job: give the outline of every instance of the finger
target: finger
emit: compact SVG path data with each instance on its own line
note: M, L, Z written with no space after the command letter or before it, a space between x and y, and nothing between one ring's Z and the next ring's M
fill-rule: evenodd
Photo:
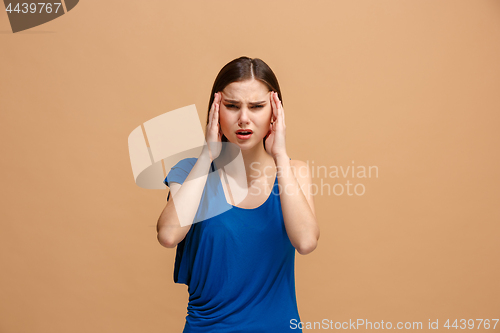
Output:
M220 100L219 93L217 93L215 94L214 103L214 119L213 123L215 124L217 119L217 111L219 108L219 104Z
M216 126L219 126L220 128L220 119L219 115L220 105L218 104L216 104L214 119L214 124L215 122Z
M282 106L281 101L278 102L279 104L278 108L281 116L282 121L283 125L285 121L285 116L283 107Z
M276 119L278 122L281 118L280 101L277 93L275 93L275 97L276 111Z
M279 99L278 95L276 93L276 98L277 112L278 118L281 122L283 119L283 111L282 107L281 102Z
M270 97L270 103L271 105L272 113L274 112L273 99L273 93L271 90Z
M271 94L271 101L273 117L273 121L276 121L277 115L276 105L275 100L275 94L273 91Z
M218 104L219 97L219 93L216 93L215 96L213 104L213 109L214 109L212 113L212 119L211 123L213 127L216 124L218 124L218 110L219 102Z
M214 100L214 101L217 105L220 101L220 93L216 93Z
M210 111L209 116L209 122L207 126L209 127L207 128L210 128L212 123L213 115L215 107L215 100L216 92L214 95L214 102L213 100L209 113Z
M282 110L281 106L281 102L277 93L275 94L276 96L276 101L278 113L278 118L280 117Z

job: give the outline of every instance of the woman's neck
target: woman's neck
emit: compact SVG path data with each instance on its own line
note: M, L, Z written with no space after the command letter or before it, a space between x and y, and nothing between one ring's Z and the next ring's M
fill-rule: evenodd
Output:
M265 150L261 143L258 147L253 147L256 149L244 150L241 151L245 167L246 172L247 180L262 178L265 178L276 174L276 166L273 158Z
M248 184L255 180L262 181L266 183L270 182L274 182L274 177L276 174L276 166L273 158L265 150L262 144L262 142L251 149L245 150L240 150L240 148L235 145L229 144L226 151L225 157L222 157L221 163L224 168L224 172L230 177L234 179L239 179L246 178ZM237 159L236 163L234 163L233 159ZM240 154L241 152L241 157L235 157ZM242 168L242 163L244 167L244 171Z

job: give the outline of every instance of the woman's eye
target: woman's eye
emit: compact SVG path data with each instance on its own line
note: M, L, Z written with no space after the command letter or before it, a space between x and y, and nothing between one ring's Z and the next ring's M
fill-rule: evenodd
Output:
M232 109L236 109L239 108L235 105L231 104L227 104L226 106L225 104L226 108ZM256 106L252 106L251 108L255 109L262 108L265 106L263 105L254 105Z

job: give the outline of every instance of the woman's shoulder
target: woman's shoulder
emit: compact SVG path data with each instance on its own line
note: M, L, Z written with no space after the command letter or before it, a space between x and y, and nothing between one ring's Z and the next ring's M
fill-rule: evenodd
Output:
M296 177L301 178L308 178L310 172L308 163L305 162L300 160L290 160L290 165Z
M290 165L293 166L298 167L303 166L307 166L307 163L303 162L305 161L297 160L292 160L291 158L290 163Z
M198 159L199 158L193 157L187 157L189 158L184 158L182 159L174 165L174 168L180 168L187 169L185 168L191 169L196 163Z
M170 187L170 182L176 182L182 184L188 175L191 171L197 161L197 158L184 158L179 161L173 166L171 168L167 175L167 176L164 180L164 184Z

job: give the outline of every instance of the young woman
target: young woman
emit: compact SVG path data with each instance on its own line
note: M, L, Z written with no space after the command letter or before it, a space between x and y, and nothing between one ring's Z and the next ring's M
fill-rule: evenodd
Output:
M206 145L198 158L183 159L172 168L165 179L174 200L167 198L168 202L158 221L157 229L159 244L170 248L177 247L174 271L174 282L188 284L189 300L184 332L260 332L301 332L296 325L300 320L296 301L294 271L295 250L304 255L315 249L319 238L319 229L316 221L313 200L310 192L311 178L307 163L288 158L285 142L285 117L277 78L267 64L256 58L241 57L230 62L223 67L215 80L210 98L206 130ZM226 179L236 179L243 174L247 181L248 195L236 205ZM230 145L237 147L243 158L244 170L222 167L231 153Z

